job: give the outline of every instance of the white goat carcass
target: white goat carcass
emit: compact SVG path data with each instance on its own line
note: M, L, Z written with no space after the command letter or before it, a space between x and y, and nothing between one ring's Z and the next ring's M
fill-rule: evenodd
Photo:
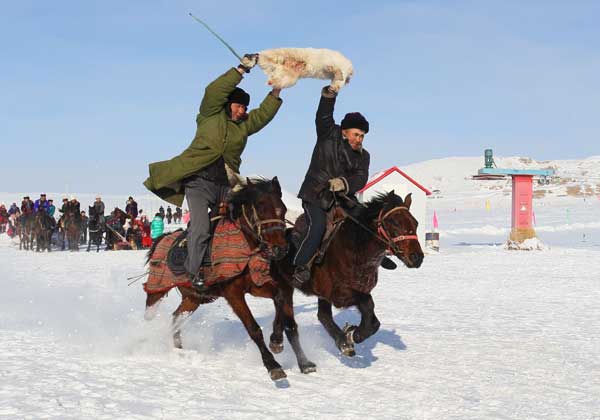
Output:
M260 51L258 64L269 78L268 85L279 88L286 88L295 85L298 79L305 78L330 79L333 90L339 91L350 79L353 74L353 67L351 61L337 51L326 49L302 48L280 48Z

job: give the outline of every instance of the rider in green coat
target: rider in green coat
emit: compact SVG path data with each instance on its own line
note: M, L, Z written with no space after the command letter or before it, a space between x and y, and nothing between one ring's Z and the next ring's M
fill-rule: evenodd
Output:
M196 134L191 144L183 153L169 160L150 164L149 169L150 175L143 185L166 201L178 206L182 205L185 195L191 215L187 239L188 254L185 265L193 284L201 293L204 279L201 268L209 244L210 230L209 209L214 211L227 193L230 187L228 179L238 176L242 153L246 145L247 137L259 131L272 120L282 103L279 97L280 89L275 88L267 95L258 108L246 113L250 98L248 94L236 86L241 82L243 73L248 73L257 62L258 54L245 55L240 66L230 69L207 86L196 120L197 124Z
M241 155L246 145L247 137L257 132L272 120L282 103L278 89L274 89L265 97L260 106L247 114L244 112L240 118L231 115L229 98L241 81L244 70L241 66L229 70L207 86L196 120L197 128L193 141L183 153L169 160L149 164L150 175L144 183L147 188L163 199L177 206L182 206L184 195L183 180L214 163L222 157L226 165L237 174L241 163ZM254 66L251 61L248 66Z

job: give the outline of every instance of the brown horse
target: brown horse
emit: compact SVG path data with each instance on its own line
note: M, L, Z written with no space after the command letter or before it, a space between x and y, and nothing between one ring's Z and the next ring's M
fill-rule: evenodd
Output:
M34 236L36 241L36 250L37 252L45 250L49 252L51 251L51 238L54 227L52 219L46 212L42 207L37 212L34 217L33 230L32 236Z
M332 240L321 262L313 265L311 279L299 288L304 294L318 296L318 318L343 354L349 356L355 356L354 343L360 343L378 331L380 323L375 315L373 298L370 293L377 283L378 269L386 253L390 251L409 268L418 268L422 263L424 256L416 235L417 222L410 212L411 200L410 193L404 200L392 192L378 196L363 207L358 207L356 217L350 214ZM342 330L335 322L332 315L332 304L341 309L356 305L361 313L361 321L359 326L347 326ZM292 276L294 268L292 262L295 254L291 251L284 260L276 262L272 270L272 275L278 283L294 284ZM284 326L276 325L273 331L280 331Z
M61 219L61 223L65 238L68 242L69 246L69 250L74 251L79 251L79 242L81 235L81 220L79 210L76 206L71 206L66 209L66 211ZM64 241L63 243L63 250L64 248Z
M265 343L261 328L256 321L245 300L245 294L272 299L276 310L274 324L281 325L281 329L271 335L269 348L276 353L283 351L283 329L295 353L300 370L304 373L316 372L316 366L307 359L301 347L292 304L293 288L286 283L280 284L269 282L258 287L252 280L247 266L242 274L222 283L218 283L207 291L207 296L224 297L244 325L248 333L260 351L263 363L273 381L284 378L286 374ZM229 213L226 217L239 223L246 239L251 248L260 248L265 256L272 261L283 258L287 252L287 244L285 236L285 215L287 210L282 200L280 185L276 177L271 180L247 180L247 186L240 191L231 194L228 200ZM210 299L198 294L190 287L178 286L183 300L173 314L174 345L181 349L181 328L184 321L203 303ZM151 318L155 312L154 306L165 296L167 292L148 294L146 304L147 318ZM155 242L148 254L149 261L159 241Z
M20 240L19 245L19 249L29 250L33 250L33 244L34 238L33 234L34 218L34 214L30 213L20 215L18 220L18 224L20 227L19 234Z

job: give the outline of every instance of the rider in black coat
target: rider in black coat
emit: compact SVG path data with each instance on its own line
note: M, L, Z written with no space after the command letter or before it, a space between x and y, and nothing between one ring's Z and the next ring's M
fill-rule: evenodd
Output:
M302 202L309 228L307 234L299 248L294 260L295 269L294 278L300 285L310 279L310 269L309 262L319 246L325 231L327 214L334 204L334 193L341 193L351 197L367 183L371 155L361 146L365 135L369 130L369 122L358 112L346 114L340 125L335 124L333 114L337 93L325 86L322 91L316 117L317 142L312 154L310 165L298 195Z

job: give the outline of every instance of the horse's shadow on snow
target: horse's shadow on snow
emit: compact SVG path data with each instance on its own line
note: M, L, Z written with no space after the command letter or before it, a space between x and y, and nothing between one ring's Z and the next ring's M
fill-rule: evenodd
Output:
M365 368L370 366L379 359L372 352L379 343L386 345L394 349L402 351L407 348L401 337L397 334L395 329L390 330L381 328L372 336L361 343L355 344L355 349L356 355L353 357L344 356L335 345L335 344L321 325L319 324L320 333L326 340L324 347L329 353L338 358L339 361L346 366L353 368ZM341 328L347 323L351 325L358 325L360 322L360 313L355 309L347 309L334 315L334 320Z
M383 344L400 351L406 350L407 347L395 329L380 329L372 336L361 343L355 345L356 356L350 357L342 355L332 339L325 330L318 321L309 325L299 325L300 340L310 360L310 354L322 348L328 353L335 357L344 365L353 368L367 368L379 359L372 352L378 344ZM244 349L247 345L254 346L243 325L235 315L231 314L227 319L214 323L211 328L216 338L211 341L210 351L217 353L233 349ZM342 328L345 324L358 325L360 321L360 313L355 309L346 309L334 315L335 322ZM265 340L268 344L274 314L255 318L258 323L262 327ZM317 303L311 304L296 305L294 311L296 315L303 313L314 313L315 321L317 316ZM197 343L188 342L187 348L199 350ZM184 329L188 331L195 329L193 320ZM289 350L289 343L284 339L286 346Z

